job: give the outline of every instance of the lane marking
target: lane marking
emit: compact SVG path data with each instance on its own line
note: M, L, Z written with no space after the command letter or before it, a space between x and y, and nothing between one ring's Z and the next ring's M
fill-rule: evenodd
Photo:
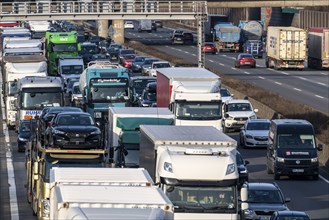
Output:
M328 74L322 72L319 74L326 75Z
M244 71L244 73L249 75L250 73L246 71Z
M295 88L293 89L297 91L303 91L301 89Z
M266 79L264 77L258 76L258 78L262 79Z
M214 62L213 60L209 60L207 61Z
M289 75L289 73L284 72L280 72L285 75Z
M228 56L225 54L220 55L226 57Z
M189 52L188 51L184 51L184 53L188 54Z
M320 85L326 86L326 84L319 82L316 83Z
M308 80L306 78L302 77L298 77L298 78L304 80Z
M219 65L224 66L226 65L222 63L218 63Z
M231 68L232 70L236 70L236 68L232 67Z
M196 56L196 54L191 54L192 56Z
M329 180L325 179L323 176L319 175L320 178L324 181L329 184Z
M3 124L3 133L5 137L5 142L7 143L6 150L6 157L7 171L8 177L9 197L9 201L11 217L11 220L19 220L19 212L18 207L17 196L15 178L13 163L12 159L12 155L10 147L10 142L8 129L5 120L6 122L5 110L2 93L0 96L2 108ZM1 82L2 85L2 79L0 82Z
M274 82L275 84L282 85L282 83L278 82Z
M324 97L319 95L314 95L319 98L324 99Z

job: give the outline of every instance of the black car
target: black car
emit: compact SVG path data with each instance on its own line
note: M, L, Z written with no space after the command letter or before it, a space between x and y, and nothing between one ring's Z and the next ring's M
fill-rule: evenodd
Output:
M89 113L81 112L62 112L57 115L51 122L51 126L46 132L46 136L47 138L46 143L49 147L65 149L98 149L102 147L101 142L101 131L96 125L94 120Z
M49 124L56 115L61 112L82 112L82 109L74 107L48 107L43 109L37 121L38 133L38 139L41 143L41 145L44 145L45 139L45 132Z
M157 28L163 28L163 24L162 21L158 20L155 20L153 23L155 24Z
M97 46L101 40L102 39L98 36L92 36L94 35L90 36L89 35L88 42L95 43Z
M113 63L119 63L120 61L119 52L116 48L112 47L108 47L107 50L106 54L109 60Z
M132 72L141 72L142 68L142 64L143 65L146 58L150 58L146 56L136 56L132 64ZM146 86L145 84L144 88Z
M35 135L36 126L36 122L33 118L33 120L21 120L21 122L17 132L18 133L17 138L18 148L18 152L23 152L25 151L25 147L28 141L29 142Z
M149 83L148 83L142 93L141 97L139 97L138 103L139 107L156 107L156 82L151 82Z
M95 43L94 43L85 42L81 44L81 52L80 50L79 54L83 59L84 64L86 65L92 60L92 56L99 53L99 49Z
M130 77L129 84L129 89L130 93L131 101L132 106L138 106L138 101L142 94L147 84L151 82L156 82L156 78L155 77L141 76L137 76L133 77Z
M273 213L270 220L310 220L310 218L305 212L297 211L277 211Z
M90 62L91 61L109 61L109 60L106 54L96 54L92 55Z
M240 153L237 151L236 157L237 167L239 175L239 182L238 184L240 188L244 182L247 181L248 181L248 171L246 166L249 164L249 161L243 159Z

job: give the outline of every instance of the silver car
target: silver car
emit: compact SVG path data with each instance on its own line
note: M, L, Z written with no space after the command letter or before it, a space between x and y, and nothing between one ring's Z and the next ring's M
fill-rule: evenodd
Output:
M268 136L270 125L270 120L266 119L248 119L245 124L240 130L240 146L247 148L248 147L267 147L268 143Z

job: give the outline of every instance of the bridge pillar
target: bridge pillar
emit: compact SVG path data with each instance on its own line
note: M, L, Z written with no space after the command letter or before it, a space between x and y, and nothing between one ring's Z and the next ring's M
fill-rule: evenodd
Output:
M113 19L112 24L114 31L114 33L112 39L113 41L119 44L124 44L124 20L122 19L118 20L114 20Z
M110 37L108 35L108 31L109 21L107 20L99 20L97 21L98 35L100 37L106 38Z

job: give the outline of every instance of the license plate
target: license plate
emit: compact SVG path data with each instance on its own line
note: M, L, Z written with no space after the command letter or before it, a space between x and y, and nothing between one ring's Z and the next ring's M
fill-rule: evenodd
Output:
M256 143L262 145L264 144L267 144L267 142L263 141L261 141L259 142Z
M85 141L84 138L73 138L72 137L71 142L84 142Z
M296 173L300 173L304 172L304 169L293 169L292 172Z
M261 216L260 215L259 220L270 220L270 216Z
M245 64L250 64L250 62L245 62Z
M240 124L245 124L245 121L238 121L235 123Z

